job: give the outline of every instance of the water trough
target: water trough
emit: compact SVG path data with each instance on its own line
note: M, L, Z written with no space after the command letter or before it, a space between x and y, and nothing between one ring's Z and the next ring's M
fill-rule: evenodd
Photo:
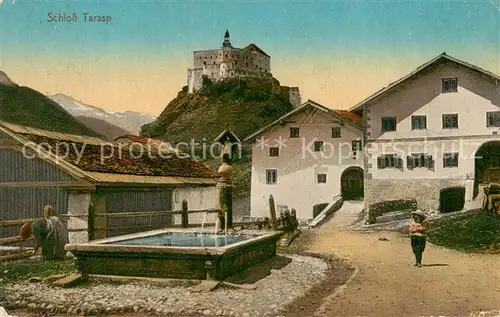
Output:
M71 252L76 258L76 265L79 272L85 277L90 274L101 275L136 276L144 277L222 280L234 274L265 260L276 256L276 244L284 233L280 231L244 230L226 235L215 235L213 229L208 228L203 230L197 229L163 229L95 240L86 243L66 245L66 250Z

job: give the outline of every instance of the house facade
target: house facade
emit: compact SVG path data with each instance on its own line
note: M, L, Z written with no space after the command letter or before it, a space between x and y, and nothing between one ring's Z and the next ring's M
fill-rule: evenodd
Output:
M216 191L217 173L203 164L189 157L179 157L177 152L165 153L148 152L151 147L130 147L125 144L111 143L100 139L41 130L12 124L0 120L0 212L2 220L9 220L39 218L43 216L43 207L47 204L52 205L56 215L66 215L70 243L86 242L89 238L97 238L134 232L134 228L141 227L145 230L160 228L180 223L180 218L163 212L181 209L182 200L187 200L189 210L203 210L217 208ZM0 228L0 237L17 236L19 228ZM189 219L191 223L200 223L205 214L192 213ZM92 223L90 214L120 214L110 217L96 217ZM123 213L141 213L145 216L131 218L123 216ZM206 222L214 222L215 214L207 216Z
M364 184L365 207L369 208L371 204L382 201L404 199L416 199L419 208L426 210L437 210L444 212L459 210L468 202L473 202L482 192L481 187L483 183L490 182L500 178L497 174L500 166L500 78L496 75L443 53L406 76L364 100L350 110L363 117L365 149L364 166L365 175Z
M363 167L362 138L361 117L347 111L329 109L309 99L304 104L246 138L243 142L252 142L251 205L251 217L269 217L269 195L273 196L277 206L283 205L296 210L297 218L303 220L313 219L315 215L315 206L330 203L341 194L348 199L360 199L363 194Z

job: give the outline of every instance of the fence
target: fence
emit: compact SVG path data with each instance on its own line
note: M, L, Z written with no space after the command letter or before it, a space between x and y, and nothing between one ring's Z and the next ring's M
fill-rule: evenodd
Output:
M221 209L188 210L188 202L184 200L182 204L182 209L177 211L128 212L118 213L95 213L90 209L89 215L78 215L64 214L59 216L66 226L71 218L86 218L88 224L88 228L80 229L68 229L68 232L84 231L88 231L89 239L108 237L164 228L193 228L200 227L202 223L190 223L189 216L196 213L221 214ZM277 218L273 207L271 213L271 219L267 218L256 221L233 222L233 228L240 228L269 229L289 231L297 229L298 223L294 209L291 213L286 211ZM41 218L33 218L29 219L21 219L0 221L0 228L11 228L18 227L18 230L24 223L31 223ZM0 238L0 246L11 244L21 244L25 246L33 244L32 239L23 240L21 236L14 236L10 237ZM175 216L180 216L181 220L179 225L174 223ZM207 227L215 227L215 223L203 223ZM271 205L274 207L274 200Z
M21 243L23 246L32 245L31 238L27 239L23 239L20 235L14 235L16 236L6 237L0 238L0 246L12 244L17 244ZM0 228L13 228L17 227L19 228L24 224L33 222L37 220L37 218L29 218L31 219L26 219L8 220L0 221ZM20 234L19 230L18 231Z

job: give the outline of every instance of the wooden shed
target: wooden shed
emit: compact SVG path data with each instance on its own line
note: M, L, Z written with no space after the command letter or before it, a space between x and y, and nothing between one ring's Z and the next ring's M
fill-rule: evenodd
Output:
M180 210L182 200L187 200L190 210L203 210L215 208L217 175L215 171L198 161L179 151L160 152L157 147L112 143L96 138L65 134L16 125L0 121L0 220L28 219L42 217L44 205L51 204L54 208L56 215L65 215L70 233L70 242L83 242L89 239L128 233L168 226L175 221L169 211ZM19 228L0 228L0 238L17 235ZM89 213L94 214L115 214L117 217L104 217L89 220ZM126 217L131 213L140 213L145 217Z

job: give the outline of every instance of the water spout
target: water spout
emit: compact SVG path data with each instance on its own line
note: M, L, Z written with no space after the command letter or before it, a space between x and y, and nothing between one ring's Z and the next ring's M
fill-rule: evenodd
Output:
M218 216L215 221L215 229L214 236L216 239L217 235L220 221L220 219Z
M206 212L205 213L202 220L201 229L201 233L203 234L204 223L205 223L208 212L208 211Z
M225 219L225 225L224 232L226 237L227 237L228 231L228 220L227 213L224 219Z

